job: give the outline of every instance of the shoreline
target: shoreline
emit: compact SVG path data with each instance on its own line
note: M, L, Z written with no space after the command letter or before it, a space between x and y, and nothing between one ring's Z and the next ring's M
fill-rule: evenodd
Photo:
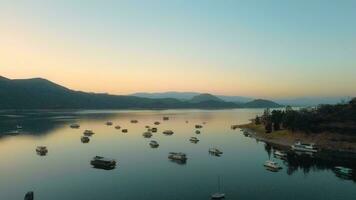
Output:
M308 134L301 132L293 132L288 130L284 130L274 131L271 133L265 133L263 125L256 125L252 123L244 124L238 126L239 129L246 130L254 139L262 141L284 149L290 149L290 146L295 143L295 141L299 140L306 143L313 143L323 152L343 153L348 154L356 154L356 137L348 135L335 133L318 133Z

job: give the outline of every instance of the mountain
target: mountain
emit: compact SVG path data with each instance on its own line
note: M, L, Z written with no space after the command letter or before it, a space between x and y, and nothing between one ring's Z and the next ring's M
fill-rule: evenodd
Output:
M192 103L197 103L209 101L224 102L224 101L213 95L206 93L202 93L204 94L200 94L195 96L188 101Z
M189 102L180 100L173 98L165 98L155 99L121 95L116 95L92 93L77 91L72 90L42 78L24 79L17 79L11 80L0 76L0 109L157 109L180 108L201 108L205 109L226 108L235 108L239 107L237 104L212 100L201 102Z
M250 108L274 108L283 107L283 106L272 101L263 99L255 99L255 100L248 102L244 104L243 103L243 107Z
M169 91L171 92L152 93L143 93L145 92L131 94L131 96L143 97L148 98L172 98L184 100L189 100L198 95L203 93L193 92L181 92ZM253 100L253 98L238 96L214 95L224 101L230 102L234 102L245 103Z
M322 104L329 104L333 105L344 102L347 102L351 100L351 97L341 96L337 97L306 97L290 99L275 99L274 101L280 104L286 105L297 106L314 106Z

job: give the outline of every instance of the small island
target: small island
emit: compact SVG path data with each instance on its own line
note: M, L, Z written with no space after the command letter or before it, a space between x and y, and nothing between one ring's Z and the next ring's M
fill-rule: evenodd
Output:
M308 143L315 143L321 150L326 151L344 152L351 153L356 153L356 97L351 100L352 101L340 103L336 105L321 105L311 108L304 108L295 110L288 106L283 110L274 110L266 109L262 116L257 116L248 124L241 125L238 127L247 131L248 131L251 136L268 143L286 147L290 146L298 140Z

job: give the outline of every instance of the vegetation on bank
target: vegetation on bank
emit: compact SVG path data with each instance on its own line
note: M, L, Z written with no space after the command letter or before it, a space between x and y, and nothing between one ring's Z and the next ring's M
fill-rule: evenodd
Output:
M257 125L263 125L266 133L270 133L273 131L278 131L282 129L288 130L292 132L303 132L309 134L314 133L331 132L355 134L356 128L356 98L353 98L352 100L346 103L342 103L335 105L320 105L314 108L306 108L298 110L294 110L288 105L285 110L273 110L272 112L267 108L262 116L258 116L252 121Z

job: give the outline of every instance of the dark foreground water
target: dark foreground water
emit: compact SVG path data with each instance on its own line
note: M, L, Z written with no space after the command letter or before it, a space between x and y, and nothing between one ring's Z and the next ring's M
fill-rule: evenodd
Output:
M205 200L210 198L210 194L217 191L219 175L222 181L221 188L227 195L226 199L267 200L303 199L324 200L354 200L356 196L356 185L354 180L348 180L336 176L332 169L336 165L353 163L344 158L339 161L322 160L308 156L294 156L283 161L272 157L273 147L245 136L238 130L231 130L230 125L244 123L263 111L258 109L238 109L234 110L203 111L199 110L137 111L119 111L41 112L30 111L24 112L0 112L0 123L0 196L0 200L21 200L27 191L35 191L35 200L114 200L139 199L173 200L184 199ZM94 155L102 155L116 159L119 163L114 170L109 171L92 168L89 162ZM172 151L180 151L189 155L186 164L178 164L167 160L167 154ZM142 137L146 125L153 126L153 121L161 121L158 130L150 140ZM278 172L267 171L262 164L271 157L284 168ZM88 144L81 143L80 137L85 129L92 129L95 133ZM46 145L50 152L45 156L39 156L34 152L37 145ZM208 154L209 147L218 147L225 153L220 157L215 157ZM152 139L159 141L160 147L152 150L148 144ZM194 124L204 124L200 135L195 134ZM113 128L116 124L128 129L127 134ZM191 136L197 136L200 140L196 145L188 141ZM171 136L162 135L162 130L171 129L175 133ZM73 122L81 124L80 129L72 129L68 126ZM106 121L112 121L114 126L105 126ZM130 123L130 119L138 119L138 124ZM16 124L23 126L22 130L16 131ZM169 116L170 120L162 122L163 116Z

